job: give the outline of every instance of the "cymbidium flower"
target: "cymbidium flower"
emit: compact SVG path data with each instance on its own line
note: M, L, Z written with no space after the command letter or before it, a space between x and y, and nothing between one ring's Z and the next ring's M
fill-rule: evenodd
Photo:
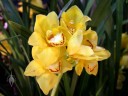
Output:
M72 34L73 34L78 30L82 30L82 31L86 29L86 25L85 27L87 21L88 21L92 20L87 16L84 16L81 10L75 5L76 6L73 6L65 12L62 13L61 20L60 19L61 26L65 27L66 31L65 35L67 38L68 40L70 38Z
M105 49L101 47L97 46L97 40L98 38L96 32L91 30L90 28L89 30L88 30L84 32L78 30L77 32L73 34L73 35L69 40L68 44L67 51L71 57L72 57L78 60L79 61L75 68L76 69L76 73L79 75L81 74L83 67L84 67L87 73L90 74L96 75L98 70L98 61L100 61L108 58L110 55L109 51L108 51Z
M78 63L75 68L76 70L76 72L79 76L81 73L83 68L85 68L86 72L89 74L91 74L96 75L98 70L98 61L100 61L108 58L110 55L109 51L101 47L97 46L97 38L98 40L97 34L96 32L91 30L91 29L86 30L86 22L90 20L92 20L88 17L83 15L83 14L80 9L76 6L74 6L62 14L61 21L61 25L65 27L66 27L68 33L65 35L68 39L67 40L67 51L70 57L71 57L78 61Z
M121 64L122 68L128 68L128 54L126 54L122 56L120 62L120 66Z
M126 33L122 33L121 44L121 48L128 48L128 34Z
M63 73L67 71L72 69L72 65L71 64L67 62L65 53L66 49L65 43L66 39L63 33L63 28L60 28L59 23L58 17L57 16L55 12L52 12L47 15L48 16L42 15L38 15L36 16L36 20L35 24L34 31L30 37L28 41L29 44L33 46L32 49L32 56L34 60L31 61L27 67L25 71L25 75L28 76L36 76L36 79L40 87L45 94L48 94L49 92L55 85L58 81L58 75L59 73Z
M6 39L6 36L0 32L0 40L3 46L0 45L0 49L1 51L0 51L2 55L8 55L6 54L7 52L11 54L12 53L11 48L7 40L3 40ZM1 40L2 40L2 41ZM3 47L4 46L4 47Z

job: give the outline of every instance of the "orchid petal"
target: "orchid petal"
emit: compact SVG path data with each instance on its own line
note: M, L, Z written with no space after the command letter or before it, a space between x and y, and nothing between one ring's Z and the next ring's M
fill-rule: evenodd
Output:
M79 49L81 45L83 38L83 32L81 30L77 30L79 31L76 31L70 39L68 43L67 52L68 50L69 55L72 55L76 53Z
M87 45L93 48L95 48L97 45L98 37L96 32L90 29L88 29L88 30L84 32L83 40L83 44Z
M39 76L43 73L45 72L45 71L40 64L33 60L33 62L32 60L26 68L24 74L27 76Z
M78 76L79 75L80 76L82 72L83 68L84 64L83 66L84 62L83 60L80 60L77 65L76 64L75 70Z
M40 33L40 34L44 39L45 37L45 30L46 32L45 28L46 24L45 25L46 21L46 17L47 16L43 15L40 14L36 16L36 20L34 28L34 31ZM42 27L42 25L43 25L43 26Z
M36 81L37 81L41 89L44 93L46 95L48 95L49 91L54 87L57 82L58 79L57 76L51 73L45 73L40 76L36 77Z
M93 55L94 53L92 49L90 48L92 47L81 45L79 49L76 53L76 55L89 56Z
M99 61L109 58L111 54L110 53L109 51L101 47L99 47L97 46L94 50L95 55L98 56L98 61Z
M76 6L73 6L65 12L62 13L62 18L63 18L65 22L72 23L78 23L81 19L83 16L83 14L81 10ZM69 22L72 21L73 20L73 22Z
M51 12L47 15L47 19L48 25L46 26L50 26L51 29L59 26L59 22L57 14L55 12Z
M88 74L90 74L97 75L98 69L98 62L96 61L88 61L86 62L85 60L85 64L83 65L85 65L85 69Z
M47 47L46 41L41 37L40 33L34 32L33 32L31 36L30 36L28 41L29 45L35 46L39 46L43 48Z
M56 62L58 59L60 55L60 48L54 47L48 47L44 49L41 53L37 54L38 59L43 62L41 63L46 65L44 66L48 66Z

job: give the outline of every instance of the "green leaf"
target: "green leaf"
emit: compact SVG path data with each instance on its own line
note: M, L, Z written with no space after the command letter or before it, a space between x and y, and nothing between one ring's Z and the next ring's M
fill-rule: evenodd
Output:
M74 69L72 80L71 87L71 96L74 96L76 85L78 80L78 76L75 71Z
M50 11L56 11L57 7L57 1L59 0L50 0L50 4L49 8L50 6Z
M32 96L33 92L32 90L32 86L30 82L30 78L25 76L24 74L24 70L20 67L17 61L18 60L16 60L11 57L10 60L11 58L11 62L13 62L12 65L11 65L15 73L17 81L16 79L16 87L17 87L20 94L20 96Z
M60 18L60 17L63 11L64 13L65 9L66 11L67 9L71 4L73 1L74 0L70 0L63 8L60 12L58 17Z
M115 77L116 75L115 80L115 86L117 82L118 81L116 81L118 77L119 61L120 63L121 50L120 52L121 48L121 37L122 31L123 17L123 8L124 0L117 0L116 3L117 10L116 11L116 55L115 68L116 68L115 72L116 70Z
M9 24L16 33L21 35L22 36L26 39L28 39L32 32L23 26L19 24L12 21L9 21Z
M89 12L95 0L89 0L85 9L84 13L86 16Z
M26 4L31 8L36 11L43 14L47 14L48 12L48 11L42 8L36 6L30 3L24 2Z
M114 28L113 20L112 16L112 12L108 13L111 14L108 18L105 24L105 29L107 33L109 38L111 39L112 35L111 37L112 34L111 34Z
M80 79L79 83L80 81L80 86L79 84L78 89L79 95L77 96L85 96L82 94L85 94L85 92L87 89L88 88L89 88L88 84L89 86L89 81L90 77L86 72L82 72ZM86 83L85 84L85 82L86 82Z
M92 22L90 22L90 25L94 27L97 27L102 21L103 19L104 21L104 17L105 19L108 15L109 10L111 3L112 0L108 0L110 1L106 0L102 1L104 2L101 1L98 3L96 9L93 8L92 12L93 11L94 11L91 17L92 18Z
M69 83L70 79L67 73L65 73L62 78L63 78L64 88L66 96L71 96L70 93L71 93L70 90L70 81Z
M6 19L10 20L19 24L23 25L23 23L17 10L12 2L12 0L0 0L0 6L2 7L2 11L5 13Z

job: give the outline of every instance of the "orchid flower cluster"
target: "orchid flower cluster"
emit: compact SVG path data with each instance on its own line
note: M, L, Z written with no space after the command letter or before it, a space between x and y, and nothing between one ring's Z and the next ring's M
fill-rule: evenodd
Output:
M50 12L47 16L43 15L40 14L36 16L36 20L34 28L34 32L32 34L29 38L28 42L32 47L32 55L33 59L29 64L26 69L24 75L29 76L36 77L36 80L38 83L43 92L47 95L49 92L55 85L58 81L58 78L59 74L62 74L68 71L73 69L74 66L76 71L77 75L81 75L81 73L83 69L84 68L88 74L91 74L96 75L98 70L98 61L100 61L106 59L110 56L110 52L107 50L101 47L97 46L98 38L97 33L90 28L88 29L86 28L87 22L91 20L88 16L84 16L81 10L76 6L73 6L65 12L62 13L60 20L58 18L57 14L54 12Z

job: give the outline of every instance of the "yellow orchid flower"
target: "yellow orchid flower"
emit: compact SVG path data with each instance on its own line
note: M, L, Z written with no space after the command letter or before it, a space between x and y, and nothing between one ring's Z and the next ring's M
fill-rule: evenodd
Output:
M48 57L47 57L48 55L42 53L45 53L43 52L47 50L47 53L49 49L50 51L50 48L46 48L46 50L43 50L41 53L42 54L36 55L39 56L38 59L34 60L31 61L27 67L24 74L27 76L36 76L36 79L40 87L44 93L45 94L47 95L49 92L55 85L58 81L58 76L57 74L66 72L67 71L72 69L72 65L68 63L64 57L62 57L57 60L53 63L52 64L48 65L44 64L47 63L43 61L44 59L42 61L42 59L44 56L40 56L42 55L46 55L45 56L45 59L46 57L48 64L50 61L50 63L53 61ZM32 53L35 55L37 54Z
M122 33L121 46L123 48L127 48L128 46L128 34L126 33Z
M0 45L0 49L1 51L0 51L2 55L6 55L7 52L9 52L11 54L12 53L11 48L8 42L7 42L7 40L4 40L4 39L6 39L6 38L4 34L0 33L0 40L3 46ZM4 46L5 48L2 47ZM1 40L3 40L2 42ZM6 52L6 51L8 51Z
M96 75L98 70L98 61L100 61L108 58L110 55L109 51L101 47L97 46L97 41L98 39L97 34L96 32L91 30L91 28L87 30L86 29L86 23L91 20L88 16L84 16L82 12L77 6L73 6L68 10L67 11L62 13L61 20L61 26L65 27L65 28L67 31L67 33L64 33L66 37L67 41L67 52L69 56L69 57L73 58L79 62L77 63L75 69L77 74L80 75L82 71L83 67L84 67L87 73L90 74Z
M33 46L37 46L44 47L44 48L50 46L55 46L57 47L64 46L66 39L64 35L64 33L60 26L59 25L59 21L57 16L55 12L50 12L47 16L43 15L38 15L36 16L36 20L33 34L30 37L28 43Z
M33 46L32 49L32 56L34 60L31 61L27 67L24 74L27 76L36 76L36 79L40 87L44 93L45 94L47 95L49 92L55 85L58 81L58 74L63 73L67 71L72 69L72 65L66 60L66 56L65 51L66 53L66 48L65 43L66 39L63 33L64 30L61 29L64 29L59 26L59 21L57 16L55 12L50 12L47 16L43 15L38 15L36 16L36 20L35 24L34 31L30 37L29 38L28 43Z
M70 37L74 32L75 34L75 31L79 29L80 30L85 30L86 28L85 23L86 25L86 22L91 20L88 16L84 16L81 10L75 5L76 6L73 6L65 12L62 13L61 19L60 24L61 22L61 26L65 27L67 29L67 33L64 34L68 34Z
M75 32L69 40L68 44L67 51L71 57L74 57L72 58L78 59L79 62L78 63L75 68L78 75L80 75L82 71L83 67L84 67L87 73L90 74L96 75L98 71L98 61L100 61L108 58L109 56L110 58L110 52L105 49L101 47L97 46L97 40L98 38L96 32L91 30L91 29L88 30L84 32L83 33L80 29L80 32L79 30Z
M44 6L42 2L42 0L31 0L31 2L30 3L38 7L43 8L44 8ZM18 9L19 12L23 12L22 2L19 2L18 4L20 7ZM38 13L36 11L30 8L30 18L32 18L32 16L34 13ZM25 1L28 2L28 1L29 0Z
M120 61L120 65L125 68L128 68L128 54L126 54L122 56Z

